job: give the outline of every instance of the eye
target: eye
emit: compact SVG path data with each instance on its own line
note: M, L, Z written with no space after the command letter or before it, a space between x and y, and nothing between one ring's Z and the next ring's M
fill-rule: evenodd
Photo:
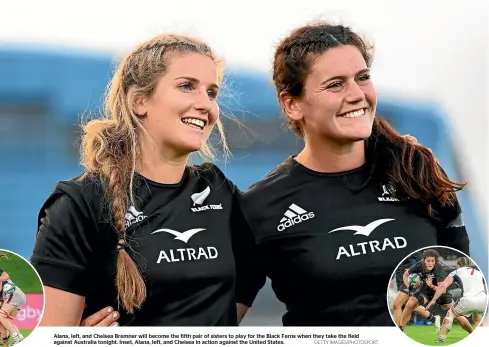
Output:
M336 89L341 88L342 84L340 81L336 81L328 85L327 89Z
M365 82L370 80L370 74L363 74L365 75L361 75L359 78L359 80Z
M192 84L188 82L186 82L181 84L177 87L180 89L184 91L192 91L194 89Z
M211 89L207 91L207 93L209 97L209 99L213 100L217 98L218 93L215 89Z

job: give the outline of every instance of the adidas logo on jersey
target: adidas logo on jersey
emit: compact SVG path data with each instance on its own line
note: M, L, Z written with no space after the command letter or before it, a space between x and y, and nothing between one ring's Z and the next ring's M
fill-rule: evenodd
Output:
M295 204L291 204L287 210L284 214L284 217L280 221L280 223L277 228L278 231L284 231L285 229L302 222L314 218L315 216L313 212L308 212Z
M144 212L137 211L135 207L134 206L130 206L127 211L125 217L125 225L126 229L130 227L132 225L142 221L148 217L142 213Z

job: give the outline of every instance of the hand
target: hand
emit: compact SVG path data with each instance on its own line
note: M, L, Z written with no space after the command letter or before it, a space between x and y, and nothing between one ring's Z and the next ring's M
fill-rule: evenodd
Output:
M413 288L414 289L415 289L419 287L421 285L422 281L419 277L417 281L414 285Z
M429 311L435 303L434 301L430 301L428 305L426 306L426 310Z
M80 322L80 326L88 327L97 326L106 326L104 327L110 326L115 327L120 325L117 321L121 315L111 307L107 307L97 312L86 318Z

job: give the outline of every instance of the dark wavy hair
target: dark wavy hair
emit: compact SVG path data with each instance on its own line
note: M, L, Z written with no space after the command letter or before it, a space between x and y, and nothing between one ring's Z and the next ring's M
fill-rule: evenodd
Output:
M430 257L434 257L435 259L435 263L438 263L439 257L440 257L438 252L436 250L432 249L427 249L422 252L422 256L423 262L426 258Z
M368 179L359 189L365 187L374 174L395 187L397 196L408 197L427 204L429 214L437 207L456 202L456 191L463 189L467 183L452 182L439 166L432 152L427 148L418 144L413 144L405 139L382 117L376 116L374 122L371 136L365 141L367 160L371 171ZM273 65L273 78L278 96L283 90L293 97L300 98L303 94L305 81L316 59L331 48L346 45L354 46L359 50L370 69L373 61L373 46L350 28L342 25L332 25L325 22L319 22L295 29L279 44L275 51ZM304 134L300 124L288 118L285 125L297 135L303 138Z

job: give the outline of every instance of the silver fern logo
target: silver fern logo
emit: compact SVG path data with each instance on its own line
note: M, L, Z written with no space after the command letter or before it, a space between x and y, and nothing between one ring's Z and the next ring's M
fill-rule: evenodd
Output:
M204 191L190 195L193 202L193 206L198 205L202 205L206 198L209 196L210 192L210 187L208 186Z
M191 211L193 212L197 212L209 210L222 210L222 204L217 204L219 205L213 204L203 205L204 201L207 199L211 192L211 190L209 186L203 190L203 191L195 193L191 195L191 199L193 203L193 207L191 207ZM199 207L195 207L196 205L200 205Z
M400 201L399 198L395 197L396 191L395 187L394 187L390 184L386 184L388 185L382 185L382 195L379 197L378 198L379 201L384 202L395 202Z

